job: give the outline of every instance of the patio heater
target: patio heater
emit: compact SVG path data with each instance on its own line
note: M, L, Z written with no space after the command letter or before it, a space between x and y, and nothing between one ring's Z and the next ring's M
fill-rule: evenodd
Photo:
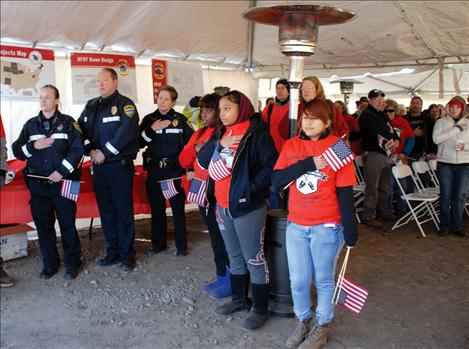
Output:
M349 99L349 95L353 93L353 90L354 84L361 84L362 82L354 80L337 80L335 81L330 81L330 84L339 83L340 85L340 91L344 96L344 104L348 106Z
M289 58L290 62L289 80L290 84L289 132L290 138L296 136L299 98L299 87L303 77L304 59L314 53L318 37L318 26L323 25L328 25L344 23L355 16L354 12L343 10L328 6L300 4L287 4L252 8L243 13L243 17L250 21L263 24L279 26L279 39L280 51ZM269 211L267 215L265 242L265 257L270 270L271 293L270 297L269 310L272 315L283 317L293 317L292 300L290 288L288 266L285 247L286 211L279 209Z

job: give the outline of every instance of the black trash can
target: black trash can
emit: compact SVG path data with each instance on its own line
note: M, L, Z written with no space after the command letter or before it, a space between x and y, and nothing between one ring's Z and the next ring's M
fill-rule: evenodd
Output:
M284 317L294 317L293 307L293 303L290 286L288 264L286 252L285 236L287 221L287 211L282 209L269 210L267 214L265 237L264 242L265 256L269 269L269 275L271 286L271 290L269 306L269 311L273 316Z

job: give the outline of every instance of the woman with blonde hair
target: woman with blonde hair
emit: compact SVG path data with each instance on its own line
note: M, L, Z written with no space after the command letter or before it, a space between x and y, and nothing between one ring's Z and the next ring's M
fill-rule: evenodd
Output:
M301 95L299 107L298 112L298 133L301 129L301 119L303 112L303 105L317 98L325 99L332 109L333 111L333 117L331 127L332 133L337 136L341 137L345 134L347 139L349 133L349 129L340 111L330 100L326 99L323 86L318 78L314 76L306 76L303 80L300 86L300 91Z

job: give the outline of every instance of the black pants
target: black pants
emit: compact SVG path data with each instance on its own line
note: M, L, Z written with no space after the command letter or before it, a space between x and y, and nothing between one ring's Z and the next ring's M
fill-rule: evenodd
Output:
M203 218L208 229L211 240L211 244L214 255L214 259L216 267L216 274L222 276L226 275L226 267L229 266L229 259L226 250L224 242L220 232L216 218L216 204L212 204L207 208L203 207L199 207L200 214Z
M167 228L166 201L161 190L160 184L158 181L162 179L157 174L157 170L149 170L146 184L148 198L151 208L151 212L152 216L151 221L152 234L151 238L154 248L159 249L163 249L167 248ZM181 185L181 178L174 181L178 194L170 198L169 200L173 215L175 234L174 232L175 243L177 251L187 251L187 234L185 216L185 205L186 195Z
M115 257L119 257L123 263L132 262L135 258L135 251L133 246L135 237L135 229L133 199L133 185L134 169L133 162L122 163L117 161L111 163L94 166L93 184L99 209L103 232L107 243L107 256Z
M56 232L54 226L56 218L58 219L64 253L64 263L66 267L71 268L80 267L81 249L79 237L75 226L76 212L76 203L72 200L62 197L60 193L61 187L61 183L52 183L33 181L29 181L28 185L31 195L30 203L32 216L34 220L38 234L40 248L43 258L43 267L48 268L57 269L60 265L60 258L56 244Z

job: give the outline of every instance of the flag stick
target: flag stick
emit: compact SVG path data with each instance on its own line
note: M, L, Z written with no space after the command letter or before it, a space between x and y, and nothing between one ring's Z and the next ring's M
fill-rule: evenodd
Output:
M179 179L182 179L182 176L178 177L162 180L156 182L161 183L162 183L167 181Z
M28 174L26 175L29 177L35 178L42 179L50 181L49 178L50 177L36 175ZM80 181L80 183L85 183L84 181ZM60 181L64 181L64 179L60 179Z
M340 274L339 272L338 280L331 303L332 304L333 303L337 304L338 298L343 282L343 277L344 277L348 261L349 255L351 248L352 247L347 246L347 249L341 269ZM337 300L336 298L337 295Z

